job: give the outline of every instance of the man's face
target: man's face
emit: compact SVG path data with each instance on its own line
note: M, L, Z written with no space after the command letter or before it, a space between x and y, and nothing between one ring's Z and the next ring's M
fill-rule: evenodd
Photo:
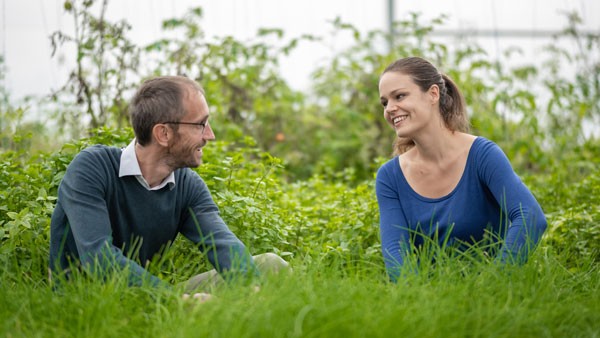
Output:
M195 90L189 90L184 96L183 103L186 114L179 122L178 129L169 143L168 149L169 155L168 161L170 166L174 168L192 167L198 167L202 161L202 148L206 145L209 140L214 140L215 136L208 122L209 116L209 109L205 97L199 92Z

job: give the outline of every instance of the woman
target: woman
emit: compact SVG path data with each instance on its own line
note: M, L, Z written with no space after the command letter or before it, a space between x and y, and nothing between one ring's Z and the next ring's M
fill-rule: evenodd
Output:
M376 191L380 213L380 232L386 269L391 280L396 281L407 256L412 253L414 247L433 242L441 246L456 247L463 250L475 244L481 244L485 237L502 244L496 258L503 262L524 262L529 252L539 240L547 225L545 217L535 198L514 172L507 158L499 147L487 139L468 134L469 127L463 96L451 79L441 73L428 61L416 56L395 61L384 70L379 83L380 98L386 120L396 132L395 157L377 170Z

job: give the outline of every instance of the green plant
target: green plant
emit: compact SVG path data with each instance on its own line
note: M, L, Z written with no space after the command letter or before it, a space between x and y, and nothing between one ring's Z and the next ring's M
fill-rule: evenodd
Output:
M576 266L584 259L590 259L594 262L600 261L600 198L596 192L600 189L600 175L596 171L582 181L568 185L569 200L563 202L561 207L549 214L549 228L546 235L546 240L549 246L568 259L569 266Z
M583 34L581 30L582 20L576 12L566 13L569 23L562 33L556 36L552 44L547 47L550 56L543 66L550 73L544 80L544 87L553 95L547 103L547 129L553 131L552 136L548 141L552 143L554 149L562 153L570 151L577 145L584 143L591 138L598 137L593 130L586 130L586 126L597 126L600 121L600 33ZM567 64L574 70L571 72L563 72L563 64Z
M106 126L86 131L86 139L77 138L50 152L36 151L36 134L43 134L43 123L28 125L24 116L27 108L12 105L1 87L0 136L0 301L0 336L165 336L194 336L199 332L219 336L487 336L596 336L600 310L598 260L600 237L600 177L598 173L600 146L597 136L581 133L586 123L598 123L597 42L595 35L581 36L575 24L565 37L589 49L557 50L553 72L577 59L575 78L548 77L535 66L510 67L490 61L484 50L464 40L451 47L431 41L429 33L444 21L441 17L423 25L418 14L396 24L397 37L380 32L362 33L340 20L333 21L334 34L350 34L355 42L314 73L314 93L293 92L278 75L278 58L301 42L314 39L308 36L282 43L283 31L266 29L257 41L243 42L231 38L206 40L202 32L200 9L192 9L184 18L165 21L165 30L182 32L187 39L161 40L143 50L154 57L149 74L186 73L205 85L219 139L204 148L204 164L196 169L210 189L225 221L253 253L276 252L291 262L294 272L263 279L259 292L236 284L214 290L217 300L203 305L182 301L179 287L170 290L126 287L126 281L117 273L103 284L80 275L58 288L47 280L49 226L59 184L69 163L82 148L98 143L123 147L134 137L131 129ZM466 97L475 132L499 143L545 210L550 226L528 264L521 266L498 266L481 259L447 257L435 247L432 254L442 255L434 265L424 259L423 273L409 274L397 284L387 282L379 240L379 216L374 190L374 170L388 159L393 136L381 120L377 89L378 73L396 57L416 54L430 58L460 84ZM111 24L91 14L94 1L64 2L81 29L70 39L54 35L78 46L78 70L69 83L74 92L55 101L65 110L79 112L73 122L80 123L89 111L106 113L106 125L123 118L122 96L129 74L145 78L138 69L125 71L137 47L112 52L115 46L126 46L126 23ZM180 236L147 266L151 272L175 285L211 267L198 249ZM539 83L550 90L550 102L546 103L527 86ZM381 50L381 42L393 40L392 51ZM116 59L124 64L108 70ZM272 140L280 131L284 139ZM284 46L272 45L273 38Z
M242 139L244 134L251 136L261 149L277 156L293 148L296 140L294 131L300 124L296 122L304 104L304 95L291 89L284 80L279 69L279 59L291 52L301 41L313 39L309 35L284 41L284 32L279 29L260 29L255 39L247 41L240 41L231 36L215 39L207 38L202 27L203 12L201 8L192 8L181 18L168 19L163 22L163 29L168 33L177 33L178 38L166 38L160 39L146 46L145 50L154 67L150 70L150 74L176 74L185 75L196 80L203 85L214 116L219 123L214 123L217 136L226 135L228 140Z
M566 154L598 136L584 125L598 124L599 96L598 73L599 40L597 34L582 35L577 14L569 14L570 23L556 43L541 54L542 66L523 64L508 66L509 62L521 56L517 47L504 50L503 62L491 59L485 50L469 39L459 39L451 44L440 43L431 34L445 24L444 15L425 22L421 15L414 13L394 24L394 34L377 30L363 32L339 19L333 20L331 37L302 36L287 39L282 29L259 29L255 37L244 42L229 36L218 38L206 36L203 27L203 10L199 7L190 9L183 17L164 20L162 27L168 37L160 38L140 49L126 37L130 27L125 21L110 23L104 17L108 2L84 1L65 1L65 9L73 15L75 30L73 37L57 31L52 40L56 49L66 43L76 45L76 66L66 86L53 97L60 106L60 123L120 126L124 123L127 105L122 95L134 86L132 81L157 75L184 74L204 85L212 112L217 137L236 142L247 135L253 138L260 149L282 159L290 179L305 179L316 173L329 176L350 167L357 183L369 178L376 169L374 163L377 158L390 156L394 135L381 116L377 90L378 77L384 67L399 57L418 55L430 59L458 83L465 97L474 132L497 142L507 154L519 173L549 171ZM291 89L281 74L280 59L294 51L302 43L315 43L333 50L332 54L313 71L311 90L305 93ZM341 37L350 37L350 43L338 51L327 44ZM564 67L574 67L573 76L563 75ZM572 43L576 48L560 48L562 42ZM140 67L139 58L147 61ZM99 15L92 14L97 7Z
M32 120L31 116L27 115L29 109L17 106L11 101L10 94L4 84L5 77L7 72L4 60L4 56L0 54L0 152L9 151L26 151L30 150L35 151L48 150L48 139L47 131L43 122L38 120Z
M131 78L137 81L137 68L139 64L139 48L130 41L126 34L131 28L129 24L123 20L113 24L105 18L109 0L102 0L99 16L93 15L95 0L65 0L64 9L73 16L74 24L74 32L72 36L60 31L54 32L51 37L53 49L53 55L65 44L75 44L75 68L71 72L68 80L62 88L52 94L53 101L60 104L62 109L56 114L61 125L71 131L76 138L81 137L81 123L85 121L85 125L94 128L109 125L121 127L127 123L127 104L123 94L133 86Z

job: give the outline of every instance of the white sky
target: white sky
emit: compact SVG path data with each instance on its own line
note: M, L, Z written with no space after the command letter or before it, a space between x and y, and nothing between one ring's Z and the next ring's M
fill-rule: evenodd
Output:
M110 0L107 15L113 21L125 18L132 26L129 36L135 44L142 45L162 38L161 21L168 18L181 18L189 8L201 6L204 11L204 29L209 37L231 35L240 39L247 39L254 36L259 27L282 28L289 39L306 33L327 37L332 27L328 21L338 17L363 31L387 28L386 0L248 0ZM73 19L64 13L63 6L64 0L0 0L0 53L4 54L8 73L2 84L9 90L12 99L20 99L27 95L44 95L64 84L68 70L73 67L73 63L60 64L57 57L51 59L50 35L57 30L72 32ZM585 30L600 31L600 0L395 0L395 19L407 18L408 12L422 12L424 20L436 17L443 13L449 15L449 20L443 29L494 29L559 30L565 27L567 18L560 11L575 10L582 16ZM294 88L303 89L308 85L308 75L316 63L331 56L331 51L304 45L282 64L282 73ZM526 47L550 42L529 37L520 39L499 39L492 41L482 41L482 45L501 50L516 43ZM535 59L535 51L531 49L530 57ZM70 55L64 55L64 60L71 60ZM490 56L498 51L491 50Z

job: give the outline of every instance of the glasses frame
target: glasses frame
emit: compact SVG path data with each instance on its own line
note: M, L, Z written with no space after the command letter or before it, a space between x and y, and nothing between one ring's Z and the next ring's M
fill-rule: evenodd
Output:
M208 123L208 121L200 122L190 122L172 121L169 121L161 123L164 124L178 124L189 125L200 126L201 128L201 129L200 133L203 135L205 130Z

